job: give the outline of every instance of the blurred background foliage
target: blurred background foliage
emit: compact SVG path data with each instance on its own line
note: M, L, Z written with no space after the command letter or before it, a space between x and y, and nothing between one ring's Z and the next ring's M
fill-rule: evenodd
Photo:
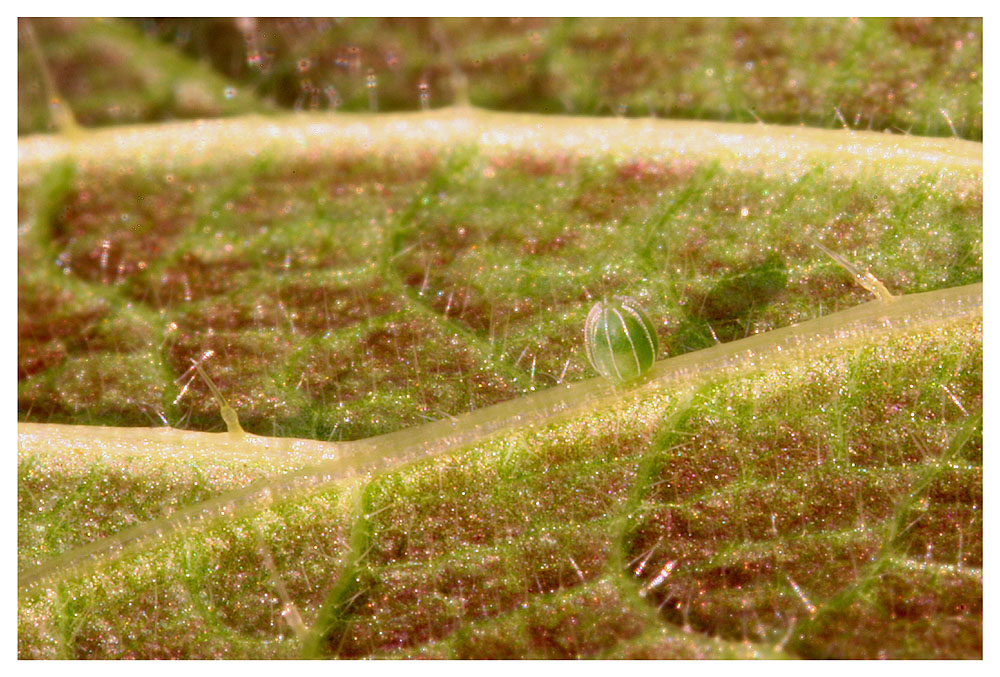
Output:
M403 111L465 103L496 110L593 115L648 116L841 127L982 140L982 19L889 19L514 19L267 19L141 18L137 19L44 19L18 20L18 133L25 134L54 129L40 57L45 62L55 89L66 100L80 125L93 126L291 110ZM32 49L28 33L33 30L39 50Z

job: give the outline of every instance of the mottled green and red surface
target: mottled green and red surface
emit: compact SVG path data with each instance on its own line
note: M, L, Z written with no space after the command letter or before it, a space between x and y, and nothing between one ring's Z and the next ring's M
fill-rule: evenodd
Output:
M364 437L468 410L592 373L580 344L583 320L593 301L611 292L636 296L654 318L668 355L739 337L786 325L861 302L867 293L802 235L811 229L870 270L898 294L922 291L981 280L981 193L939 191L934 176L897 190L873 182L862 186L815 171L794 182L687 163L485 156L472 149L404 166L346 165L333 160L288 167L264 160L228 173L75 173L60 166L47 176L53 196L24 187L21 218L30 218L38 200L53 198L44 249L35 238L19 241L19 409L35 420L149 425L163 418L215 429L222 425L206 385L195 380L178 400L190 363L213 351L205 366L252 432L327 439Z
M22 186L22 221L49 214L44 238L32 227L19 238L19 410L24 420L150 425L162 416L176 425L220 429L221 421L204 383L182 379L192 360L213 351L205 366L251 431L324 439L357 438L418 424L590 374L578 339L594 295L622 292L643 299L670 354L773 328L862 302L865 292L799 235L812 226L900 293L981 280L981 195L942 189L934 176L897 189L827 177L821 168L794 182L683 164L488 156L469 149L407 165L260 162L225 175L193 170L186 175L108 174L54 168L40 186ZM981 651L981 444L978 430L946 465L937 462L981 407L981 346L978 325L964 324L768 374L717 384L687 404L666 403L637 418L597 418L575 435L551 430L514 444L502 462L482 450L376 479L366 490L360 514L338 491L302 500L105 567L100 594L87 577L32 602L22 616L22 654L46 655L44 633L25 621L36 612L69 625L53 632L64 655L280 655L301 650L281 621L251 522L260 522L286 585L310 626L333 628L309 645L316 654L484 656L656 655L971 656ZM30 460L21 463L21 558L27 564L218 491L210 478L195 485L131 474L113 464L80 477L34 472ZM356 563L345 545L346 531L362 512L363 555ZM346 566L358 572L330 602L331 586ZM900 538L886 532L900 519L913 523ZM929 472L934 480L916 497L907 494ZM192 624L180 638L170 624Z
M19 656L27 657L706 657L977 658L982 656L982 322L963 321L892 336L763 372L751 371L708 383L692 397L668 393L496 439L466 451L204 525L27 593L19 605ZM592 374L580 342L583 320L595 298L617 293L636 297L655 320L666 356L841 310L866 300L866 292L803 236L808 231L903 294L982 280L982 179L975 171L961 180L841 175L822 163L790 178L691 159L504 153L469 147L400 160L327 157L288 163L278 151L252 162L155 170L145 163L55 165L21 176L18 191L18 420L223 429L207 387L187 373L193 358L203 365L252 432L323 439L355 439L420 424ZM19 568L229 489L226 478L170 467L139 471L120 458L80 471L19 457ZM282 613L286 593L309 630L298 638ZM940 24L915 24L914 45L940 31ZM934 54L966 54L949 32Z

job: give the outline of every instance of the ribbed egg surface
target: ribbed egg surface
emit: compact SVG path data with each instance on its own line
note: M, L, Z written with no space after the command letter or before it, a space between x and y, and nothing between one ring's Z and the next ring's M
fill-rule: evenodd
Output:
M588 358L595 370L606 378L621 383L636 379L648 370L656 359L658 350L658 337L648 316L634 300L626 297L615 297L610 300L603 300L595 304L588 315L585 325L585 344Z

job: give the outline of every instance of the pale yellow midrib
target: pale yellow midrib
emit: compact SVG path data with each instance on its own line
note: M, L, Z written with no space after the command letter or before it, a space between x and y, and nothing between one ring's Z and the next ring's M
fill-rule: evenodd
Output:
M454 107L432 111L388 114L314 113L135 125L84 131L75 135L35 135L18 138L19 181L31 184L45 167L63 158L73 159L84 169L125 167L230 169L234 163L247 162L266 154L292 162L375 154L395 159L462 146L474 146L486 153L511 152L551 156L572 155L650 158L672 163L718 162L727 169L755 171L770 175L797 175L820 162L834 175L849 176L870 170L892 175L898 182L928 174L982 170L982 143L951 138L933 138L873 132L757 124L629 118L607 118L491 112L469 107Z
M367 473L377 472L436 456L486 439L498 432L508 432L530 425L542 425L569 414L579 414L665 389L679 390L727 372L770 367L785 361L865 343L880 335L907 331L982 314L982 283L876 301L809 321L660 361L637 383L622 388L600 378L559 386L459 416L363 440L340 443L231 434L165 430L161 428L109 428L19 423L18 457L66 458L70 446L85 456L105 456L109 445L120 445L124 435L130 452L147 459L158 450L169 449L170 458L199 453L210 459L259 458L272 453L275 465L286 465L290 451L299 450L298 462L307 462L313 453L312 463L182 509L168 517L147 522L63 554L26 571L18 577L21 592L61 572L154 537L163 537L187 525Z

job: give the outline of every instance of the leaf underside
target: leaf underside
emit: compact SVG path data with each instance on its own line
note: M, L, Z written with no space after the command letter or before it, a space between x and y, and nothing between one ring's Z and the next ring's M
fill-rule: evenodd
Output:
M770 370L747 369L687 391L660 393L495 438L452 455L293 497L249 513L227 515L47 582L18 601L18 651L21 658L169 658L418 657L463 658L982 658L982 320L966 318L829 349ZM845 177L820 160L791 174L724 167L709 159L602 153L502 152L474 145L440 152L286 158L281 150L226 166L108 167L71 158L18 177L18 411L19 421L224 430L215 399L190 367L199 362L251 433L337 441L367 438L594 376L581 341L587 311L602 296L634 297L652 317L662 356L681 354L832 313L871 299L849 274L801 235L807 232L900 295L982 281L982 171L894 178L890 170ZM18 564L20 570L266 475L251 463L213 469L137 462L124 452L87 466L18 452Z

